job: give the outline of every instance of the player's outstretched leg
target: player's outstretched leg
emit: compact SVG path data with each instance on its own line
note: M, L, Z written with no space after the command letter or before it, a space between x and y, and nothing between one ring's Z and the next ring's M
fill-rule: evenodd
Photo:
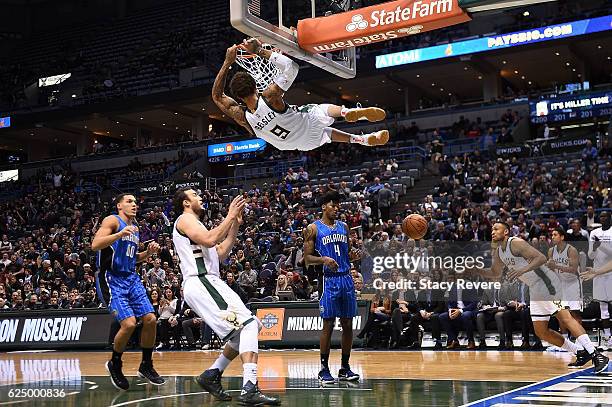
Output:
M389 134L388 130L382 130L375 132L361 135L357 135L344 132L337 129L331 129L331 140L334 142L353 143L368 146L381 146L386 144L389 140Z
M327 105L327 113L329 116L337 118L342 117L348 122L356 122L360 120L366 120L370 122L376 122L384 120L386 117L386 113L383 109L376 107L363 107L359 105L355 108L347 108L343 106L333 105Z
M239 353L237 344L232 345L231 341L226 344L223 352L221 354L209 368L196 378L196 382L203 388L220 401L229 401L233 399L223 388L221 382L222 375L224 371L231 362L231 361L237 357Z
M157 373L153 366L152 355L155 342L157 319L153 313L147 313L142 318L143 327L142 325L141 340L142 360L137 373L139 377L144 379L151 384L158 386L165 384L165 380Z
M113 386L120 390L128 390L129 386L129 382L122 371L122 356L128 341L135 329L136 325L136 321L135 317L131 316L120 321L120 328L115 337L113 343L113 351L111 360L107 361L106 368L109 373Z
M342 350L341 363L341 367L338 374L338 379L341 381L359 381L360 376L351 370L349 362L352 346L353 339L352 324L352 318L340 318L342 329L342 337L341 344Z

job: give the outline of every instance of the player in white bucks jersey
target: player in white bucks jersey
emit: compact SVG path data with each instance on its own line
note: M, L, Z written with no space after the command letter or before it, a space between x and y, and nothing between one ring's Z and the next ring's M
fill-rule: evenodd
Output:
M598 352L581 325L573 319L569 311L562 307L560 300L562 295L558 275L544 265L547 261L546 256L522 239L509 236L510 226L504 222L496 222L492 229L492 241L497 244L497 249L493 251L493 261L490 278L499 280L506 267L508 280L519 279L529 286L530 292L530 308L535 334L541 339L551 344L562 348L576 355L576 361L571 364L581 366L592 360L595 372L600 373L608 368L609 359L604 355ZM555 331L549 329L548 324L551 315L555 316L568 330L580 345L582 349Z
M309 151L331 142L355 143L368 146L377 146L386 144L389 139L389 130L383 130L363 135L350 134L330 127L336 118L343 118L349 122L364 120L375 122L385 119L386 114L383 109L372 107L348 109L342 106L328 104L297 106L288 106L283 97L285 92L289 90L299 71L299 66L289 58L279 53L266 50L257 39L250 39L239 45L235 45L227 49L225 60L213 84L212 99L222 111L254 135L265 140L280 150L294 150ZM233 96L245 103L246 111L235 100L224 93L226 79L230 68L235 61L238 47L244 48L249 52L268 60L279 68L280 73L262 93L258 93L255 80L250 74L241 71L235 74L230 82L230 90Z
M173 201L174 212L179 215L174 223L173 242L179 258L179 263L183 279L184 300L196 313L226 344L222 353L209 369L196 378L197 382L217 399L225 402L233 399L223 388L221 384L222 373L232 360L240 355L243 365L243 387L238 401L244 405L280 405L280 399L262 394L257 385L258 336L260 324L244 304L238 295L220 278L219 263L229 257L242 221L245 199L240 195L233 200L229 207L226 218L216 228L209 230L200 222L199 217L203 210L201 197L192 189L182 188L175 193Z
M579 275L580 260L578 250L570 244L565 241L566 233L564 229L559 227L552 231L551 236L554 246L549 249L547 267L558 273L562 286L563 295L562 300L563 305L570 310L575 319L580 322L581 320L580 313L583 308L582 290Z
M566 233L563 228L559 227L552 231L551 236L554 245L548 251L548 261L545 265L551 270L558 273L561 284L562 292L561 302L562 306L570 310L571 315L578 323L582 323L581 312L583 308L583 302L581 285L579 275L579 254L576 248L565 241ZM560 330L562 334L567 335L568 333L567 329L560 321Z
M589 246L588 255L593 261L593 269L599 270L612 260L612 231L610 213L605 211L600 213L599 220L602 226L592 231L589 238ZM600 308L600 316L604 333L602 339L608 347L612 347L611 329L612 325L609 308L612 303L612 274L608 273L604 273L593 276L593 299L599 302Z

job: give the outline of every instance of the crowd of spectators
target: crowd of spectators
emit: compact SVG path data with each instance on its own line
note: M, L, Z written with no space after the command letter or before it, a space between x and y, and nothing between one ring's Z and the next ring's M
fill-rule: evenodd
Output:
M609 151L605 142L602 148L586 145L577 164L539 165L516 159L492 158L487 151L441 158L436 164L442 177L439 185L421 201L409 202L392 212L397 197L387 182L402 166L394 159L379 159L381 151L360 148L347 144L284 157L303 161L303 167L291 168L277 180L243 187L242 193L250 200L245 210L245 223L231 255L221 267L221 275L245 302L275 300L286 295L295 300L317 299L316 273L304 266L302 230L319 216L317 199L330 190L336 190L343 199L340 218L350 226L350 254L355 285L360 294L374 295L370 322L361 334L371 342L378 325L385 322L390 326L391 346L420 343L418 325L432 330L437 347L441 347L441 331L447 332L450 348L457 347L453 324L442 318L452 299L408 298L405 293L377 290L372 286L371 256L378 250L435 252L438 242L490 241L492 223L499 218L511 225L513 235L527 239L544 252L549 248L551 231L558 226L574 230L571 236L585 235L596 223L599 210L611 207L608 193L612 171ZM0 204L0 308L4 310L94 308L102 307L95 289L96 254L89 247L102 217L113 212L107 200L78 188L84 179L68 170L55 169L42 172L23 186L23 196ZM156 240L162 249L137 267L160 318L160 347L195 346L198 337L204 346L209 346L214 335L182 299L180 272L170 233L175 215L169 205L151 205L145 197L138 196L140 211L138 218L141 242ZM356 165L366 160L380 160L372 168L356 174L351 182L312 181L313 172ZM228 206L228 199L216 192L203 190L204 211L202 221L209 229L219 225ZM410 213L421 213L430 225L425 239L416 244L402 233L400 223ZM135 158L125 170L131 177L147 179L154 172L173 172L184 157L175 162L145 167ZM485 130L484 124L462 119L448 131L455 133ZM520 320L529 328L527 314L510 312L497 319ZM442 270L428 270L416 276L440 280ZM416 278L394 271L388 278ZM420 131L414 123L406 132L417 135ZM509 111L506 119L509 125L515 120L514 112Z

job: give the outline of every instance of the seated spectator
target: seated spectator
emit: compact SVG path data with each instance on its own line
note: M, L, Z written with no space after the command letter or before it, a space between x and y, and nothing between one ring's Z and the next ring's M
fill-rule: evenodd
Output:
M292 289L287 280L287 279L286 275L282 274L280 274L277 279L277 282L275 291L275 295L278 296L280 292L287 291Z
M379 291L372 300L370 310L367 321L362 329L356 337L363 340L367 335L367 344L372 346L372 343L377 341L388 345L389 337L383 338L376 338L375 332L380 325L390 321L391 317L391 297L388 293Z
M247 294L236 281L234 272L231 271L227 273L226 278L227 285L237 294L243 302L243 303L247 303L249 298Z
M418 294L417 301L418 309L413 318L413 323L426 329L431 331L434 342L434 350L442 349L441 334L441 328L439 316L446 311L445 310L444 293L440 290L420 290Z
M499 289L485 289L482 294L480 304L476 318L476 322L480 340L479 349L486 349L487 347L485 336L486 327L488 323L494 322L500 338L498 350L502 350L505 349L505 332L503 322L503 317L505 309L500 303L499 298Z
M171 328L169 320L174 314L177 306L177 301L171 289L167 287L164 291L164 295L159 302L159 315L158 319L160 344L156 349L165 350L170 349L170 332Z
M503 314L505 333L504 338L505 348L510 350L514 348L513 335L513 328L515 321L520 321L520 325L522 336L522 343L519 349L526 350L530 348L529 339L529 334L531 321L527 304L528 302L528 289L522 282L518 281L510 282L504 279L502 282L502 286L499 292L499 303L506 308Z
M467 349L471 350L476 348L473 334L474 328L473 323L477 313L478 297L477 292L474 290L455 289L450 291L449 298L447 305L448 310L440 315L440 322L448 337L447 344L447 349L459 349L459 343L457 339L458 331L464 330L468 338L468 342ZM449 280L453 282L453 277L449 276Z
M251 263L245 260L244 266L244 270L240 274L238 279L238 283L241 289L247 294L247 298L249 299L253 297L257 288L257 283L258 275L256 271L251 268Z

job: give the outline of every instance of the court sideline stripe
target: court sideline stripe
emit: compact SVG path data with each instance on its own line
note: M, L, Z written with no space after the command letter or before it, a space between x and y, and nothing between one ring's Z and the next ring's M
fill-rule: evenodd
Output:
M205 394L210 394L206 391L199 392L176 394L159 396L129 401L117 404L110 405L113 407L120 407L142 402L174 397L183 397L187 396ZM372 391L373 389L368 388L364 389L356 388L332 388L334 387L326 388L300 388L302 387L294 388L288 388L281 389L283 388L265 388L266 391L293 390L309 390L320 391L325 390L332 391L330 390L351 391ZM234 392L241 392L241 390L238 389L234 390L226 390L227 393Z
M501 397L509 394L522 391L531 387L546 385L551 385L556 384L562 382L566 379L572 378L582 374L589 370L594 369L591 367L585 369L579 370L561 375L548 379L538 382L534 383L511 390L498 394L494 395L465 404L464 404L459 407L478 406L485 407L491 405L492 403L485 403L483 402L499 398L498 402L503 403L504 401Z

